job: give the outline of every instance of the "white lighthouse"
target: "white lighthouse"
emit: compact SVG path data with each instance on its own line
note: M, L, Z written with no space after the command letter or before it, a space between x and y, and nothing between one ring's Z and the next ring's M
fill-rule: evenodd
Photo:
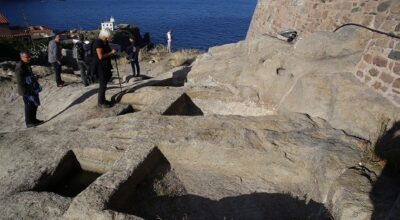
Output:
M101 25L101 29L104 30L109 29L107 30L114 31L114 25L115 19L111 16L110 20L108 21L102 22Z

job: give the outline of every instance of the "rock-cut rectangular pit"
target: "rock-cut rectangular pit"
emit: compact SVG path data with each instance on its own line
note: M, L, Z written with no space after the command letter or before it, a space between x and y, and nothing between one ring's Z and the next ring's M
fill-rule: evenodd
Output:
M110 169L111 165L115 162L119 155L96 149L77 149L68 151L60 161L54 171L49 174L48 173L42 174L37 184L32 191L39 191L37 192L46 191L55 193L65 197L74 197L84 190L101 175Z
M203 115L203 113L201 109L195 104L187 94L184 94L181 96L174 102L168 107L162 115L170 116L174 115L187 116L199 116Z
M329 214L322 204L312 201L307 203L288 194L280 193L255 192L250 194L241 193L239 188L235 189L225 181L232 181L228 178L221 177L216 178L213 170L207 170L197 166L184 167L174 158L168 159L165 155L171 154L160 151L158 148L154 148L125 181L120 184L118 189L111 196L106 205L106 209L137 216L147 219L310 219L328 219ZM230 192L219 198L207 196L208 192L216 192L218 191ZM187 173L181 173L184 169Z

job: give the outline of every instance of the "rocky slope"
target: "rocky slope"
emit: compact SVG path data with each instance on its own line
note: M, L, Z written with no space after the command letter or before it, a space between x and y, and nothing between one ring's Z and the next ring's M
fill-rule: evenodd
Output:
M383 165L372 161L371 148L377 141L386 147L397 146L399 133L395 126L388 130L400 117L399 109L356 79L349 71L359 59L370 34L356 29L346 29L339 33L317 33L292 45L269 37L212 48L190 67L180 67L167 71L151 72L151 77L123 84L123 93L119 89L117 83L111 84L106 96L119 104L111 109L96 108L96 86L84 87L73 83L62 89L53 87L51 82L44 81L43 106L39 111L39 116L50 121L36 128L26 129L22 127L21 104L13 91L14 86L10 81L1 85L3 109L10 116L2 118L0 140L0 217L6 219L182 219L372 219L395 219L398 214L400 186Z

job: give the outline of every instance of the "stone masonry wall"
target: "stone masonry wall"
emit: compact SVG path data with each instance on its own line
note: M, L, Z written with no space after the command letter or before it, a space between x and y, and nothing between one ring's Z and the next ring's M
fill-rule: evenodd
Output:
M297 30L301 37L316 31L332 31L343 24L350 23L357 23L381 31L393 33L400 36L400 0L259 0L255 13L247 35L248 40L254 39L263 34L272 34L285 29L291 28ZM354 73L359 79L384 96L397 106L400 107L400 39L394 38L379 34L374 34L367 46L364 52L363 57L355 68Z

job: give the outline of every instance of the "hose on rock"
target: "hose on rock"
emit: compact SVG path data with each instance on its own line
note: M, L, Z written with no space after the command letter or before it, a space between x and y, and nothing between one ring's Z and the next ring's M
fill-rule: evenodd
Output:
M400 36L396 35L393 33L384 32L382 31L367 27L366 26L354 23L347 23L345 24L344 24L335 29L333 32L335 32L340 29L346 26L355 26L363 28L373 32L388 36L393 38L400 39Z

